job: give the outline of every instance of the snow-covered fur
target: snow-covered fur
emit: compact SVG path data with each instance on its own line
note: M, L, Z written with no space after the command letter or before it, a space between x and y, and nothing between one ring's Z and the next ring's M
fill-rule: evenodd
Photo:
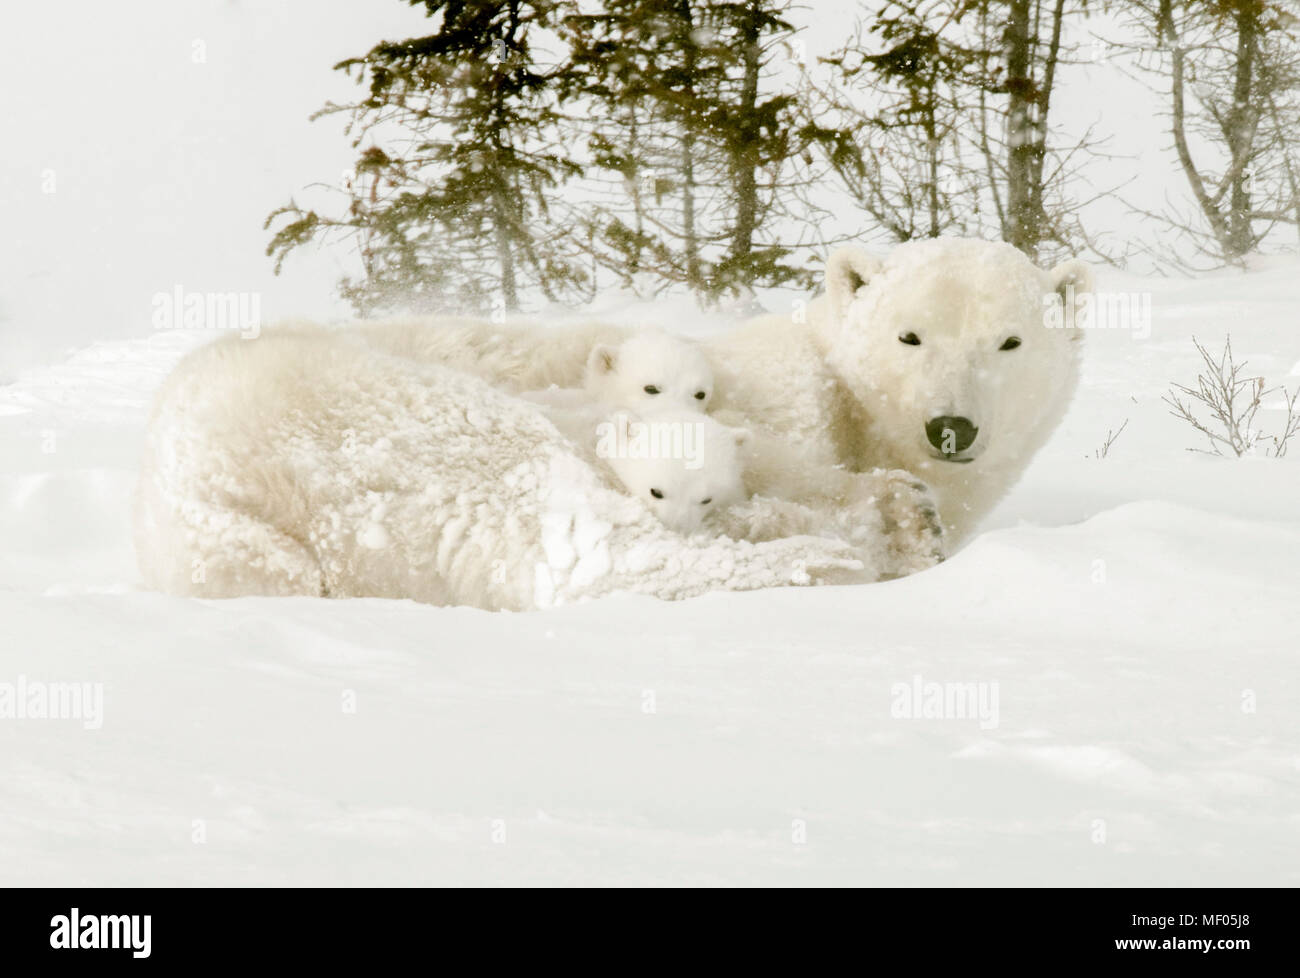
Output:
M623 491L649 509L668 528L686 535L699 531L706 517L747 498L741 451L750 439L747 432L726 427L701 412L686 410L663 410L640 415L621 409L611 411L606 403L595 401L583 390L553 388L538 392L526 392L519 397L539 406L543 413L572 444L581 456L608 475Z
M1061 319L1061 303L1092 288L1088 267L1073 259L1044 272L1008 244L942 237L902 244L881 261L856 248L839 249L827 263L826 294L785 314L754 319L702 344L717 380L710 413L725 424L771 436L757 439L745 468L750 490L805 503L824 516L843 490L856 499L860 487L837 485L843 471L904 470L929 485L937 498L949 545L967 535L1014 483L1063 416L1077 382L1080 331L1050 326ZM576 385L592 348L618 334L605 326L548 329L520 324L506 329L467 322L412 320L374 332L375 341L419 359L453 363L516 389ZM808 495L789 494L790 477L801 479ZM785 487L768 485L765 474L786 482ZM908 480L893 476L903 491Z
M437 363L482 377L494 385L516 393L551 388L582 388L586 384L588 362L593 350L602 345L618 346L636 334L633 329L607 324L578 324L549 328L513 321L502 323L459 317L415 317L388 319L352 328L374 350L426 363Z
M879 536L872 552L827 539L783 536L756 544L725 539L685 539L662 526L645 507L606 483L536 407L459 371L380 353L346 334L296 326L266 331L256 340L224 338L185 357L161 389L151 419L137 502L137 550L146 583L173 593L210 597L247 595L379 596L496 609L536 608L623 590L676 599L715 589L745 589L832 580L875 580L898 559ZM744 525L816 525L816 514L798 507L794 517L752 501Z
M824 536L848 542L870 571L862 580L898 577L931 567L945 556L944 542L936 508L928 488L909 473L893 469L854 474L841 467L818 466L797 448L774 437L722 426L708 416L686 415L683 420L704 420L721 447L711 457L711 469L696 479L685 466L647 466L639 472L630 458L621 474L607 457L619 448L601 447L617 436L617 417L582 390L553 388L519 395L539 407L577 451L625 492L643 503L654 504L651 488L660 488L670 500L666 485L675 485L671 499L711 499L702 528L705 532L758 542L802 535ZM653 509L664 521L687 520L689 513L675 518L666 507ZM697 493L703 480L711 483L715 495ZM733 501L729 507L718 499Z
M640 413L665 410L707 411L713 393L714 379L709 360L696 343L658 330L640 330L619 345L599 344L591 352L588 358L583 387L596 399L612 407Z
M746 499L740 450L748 438L747 433L726 427L701 413L677 410L638 416L620 410L599 426L595 453L610 467L626 492L649 508L664 526L687 536L699 531L708 517Z

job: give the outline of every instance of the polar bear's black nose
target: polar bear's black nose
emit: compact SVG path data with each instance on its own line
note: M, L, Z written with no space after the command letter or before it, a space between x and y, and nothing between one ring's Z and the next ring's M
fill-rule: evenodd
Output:
M945 454L955 454L964 451L975 441L979 429L966 417L941 416L930 419L926 424L926 436L931 445Z

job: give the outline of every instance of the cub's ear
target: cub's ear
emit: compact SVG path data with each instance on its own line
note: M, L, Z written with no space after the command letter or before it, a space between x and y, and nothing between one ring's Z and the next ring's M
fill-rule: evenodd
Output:
M856 247L845 247L837 250L828 259L825 272L825 289L835 315L841 316L858 290L869 282L884 265L880 260Z
M738 428L731 431L737 448L744 448L752 443L752 434L751 430Z
M607 345L596 345L588 356L587 367L589 373L600 376L611 373L616 369L617 361L617 348Z

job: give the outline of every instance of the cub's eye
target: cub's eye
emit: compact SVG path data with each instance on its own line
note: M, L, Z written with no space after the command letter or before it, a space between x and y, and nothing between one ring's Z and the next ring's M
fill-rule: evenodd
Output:
M651 488L650 491L651 496L656 499L664 499L664 493L659 489L655 488Z
M707 395L705 391L697 391L694 395L695 399L703 401Z
M905 345L916 346L921 345L921 339L913 332L907 332L899 336L899 341Z
M1021 341L1019 337L1011 336L1005 340L999 349L1002 351L1006 351L1015 349L1021 345Z
M657 395L661 392L659 387L652 385L647 385L643 388L645 393L651 395Z
M709 505L712 501L712 497L707 497L701 501L701 505Z

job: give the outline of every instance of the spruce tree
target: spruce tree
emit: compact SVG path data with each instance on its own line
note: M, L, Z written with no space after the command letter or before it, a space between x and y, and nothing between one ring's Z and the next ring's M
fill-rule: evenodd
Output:
M684 284L705 300L746 293L753 286L807 281L810 273L789 263L789 251L772 232L791 202L780 176L805 143L796 122L796 94L776 87L771 69L772 50L795 32L785 15L791 4L777 0L722 2L715 0L607 0L600 11L572 16L565 21L571 56L566 97L594 104L588 142L595 167L617 174L615 190L601 207L586 212L590 245L596 260L627 280L635 271L651 271L665 281Z
M343 280L342 291L361 314L394 307L516 310L529 294L559 299L583 291L585 275L563 235L555 233L548 198L580 169L567 152L552 89L554 75L535 46L573 8L562 0L411 0L426 9L436 28L427 36L375 45L367 54L336 65L365 87L365 96L352 104L328 104L317 116L344 114L358 154L354 177L342 188L348 202L343 212L329 215L291 203L270 215L266 226L279 225L267 249L280 267L288 253L309 242L339 236L355 243L362 271Z

